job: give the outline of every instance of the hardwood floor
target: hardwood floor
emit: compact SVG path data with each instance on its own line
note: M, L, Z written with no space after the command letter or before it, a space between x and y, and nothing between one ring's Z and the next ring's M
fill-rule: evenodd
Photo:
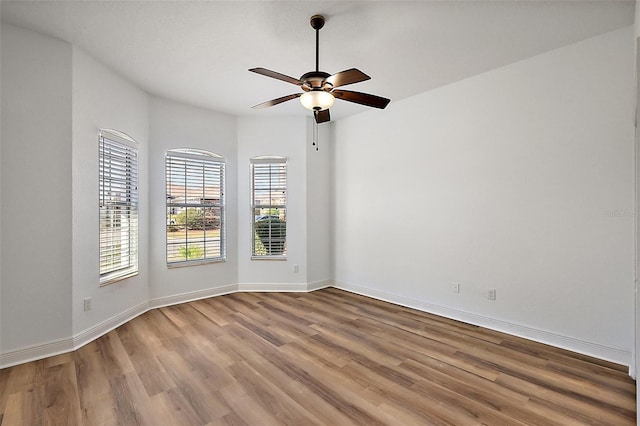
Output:
M635 384L622 366L335 289L326 289L310 293L240 293L152 310L75 352L0 370L0 424L5 425L67 424L72 425L393 425L633 425L636 417Z

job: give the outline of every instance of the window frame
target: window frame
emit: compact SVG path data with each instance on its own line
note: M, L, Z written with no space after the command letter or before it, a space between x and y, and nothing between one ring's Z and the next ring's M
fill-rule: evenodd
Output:
M139 240L139 182L138 178L139 168L139 145L133 138L122 132L111 129L99 129L98 160L98 189L99 255L98 262L99 286L105 286L135 276L139 274L138 254ZM108 232L107 221L117 220L126 222L126 231L121 231L120 242L125 241L126 250L124 254L120 252L120 262L124 264L120 266L111 265L103 259L113 256L114 248L117 244L107 242L115 236L112 230ZM123 195L124 200L116 200Z
M165 230L165 263L168 268L184 267L222 262L226 262L226 199L225 195L226 173L226 163L224 157L216 153L204 150L185 148L168 149L165 155L165 185L166 191L165 213L166 217ZM175 208L185 209L187 217L190 208L204 209L208 208L219 209L220 213L219 233L217 239L219 246L219 255L214 257L207 257L206 243L216 241L216 239L207 240L205 221L203 223L203 234L202 238L203 248L202 258L189 259L188 249L189 243L188 226L185 222L185 253L186 259L170 261L170 247L169 228L175 224L170 223L172 214L170 210ZM203 193L199 203L188 202L186 180L190 172L194 173L198 167L189 167L188 162L195 164L201 163L203 174L201 185ZM184 176L184 202L171 202L172 192L170 186L174 181L170 179L170 167L177 165L180 160L185 160L184 170L179 172L179 176ZM206 202L207 189L205 173L205 169L215 163L220 173L218 183L219 198L218 202Z
M251 248L251 260L281 260L286 261L288 253L287 246L287 226L288 182L288 160L286 157L274 156L262 156L250 158L250 188L251 230L250 242ZM285 235L282 244L283 248L282 253L270 254L257 254L256 249L257 238L256 225L258 222L256 219L256 209L267 209L269 233L271 233L271 216L273 210L278 210L278 216L282 216L281 212L284 212L284 230ZM256 167L263 167L265 166L274 166L283 168L283 172L277 173L276 179L279 177L283 187L276 187L273 191L282 190L284 195L280 197L283 202L277 203L270 202L266 204L256 203ZM271 184L269 184L269 201L275 198L271 191ZM268 182L272 182L271 177ZM265 250L269 249L263 246ZM260 216L265 215L261 213Z

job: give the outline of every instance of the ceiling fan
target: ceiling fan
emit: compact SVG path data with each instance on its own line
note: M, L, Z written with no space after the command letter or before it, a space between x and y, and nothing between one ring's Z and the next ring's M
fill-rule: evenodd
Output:
M368 80L371 78L356 68L352 68L332 75L319 70L319 30L324 26L325 18L321 15L315 15L310 18L311 27L316 31L316 66L315 71L311 71L304 74L298 79L273 71L263 68L253 68L249 71L293 84L301 87L303 92L285 96L255 105L253 108L262 108L274 106L299 97L304 107L314 112L315 122L322 123L330 121L329 108L333 105L335 98L375 108L384 109L391 99L365 93L337 89L343 86Z

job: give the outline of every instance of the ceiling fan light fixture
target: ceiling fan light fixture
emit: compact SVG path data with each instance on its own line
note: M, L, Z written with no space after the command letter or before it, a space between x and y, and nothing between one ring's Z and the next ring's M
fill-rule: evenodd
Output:
M369 80L369 76L354 67L334 74L330 74L319 69L319 30L324 26L325 18L321 15L313 15L310 21L311 26L315 31L316 38L315 49L316 68L304 74L298 79L264 68L251 68L249 71L292 84L302 89L303 93L295 93L255 105L252 108L270 107L296 98L300 98L301 103L305 108L314 112L313 116L317 124L324 123L330 121L329 109L333 106L336 98L341 100L376 108L384 109L391 100L366 93L337 89L344 86Z
M308 109L314 111L320 111L325 110L329 108L333 105L335 101L335 97L330 93L323 90L312 90L302 94L300 97L300 101L303 106Z

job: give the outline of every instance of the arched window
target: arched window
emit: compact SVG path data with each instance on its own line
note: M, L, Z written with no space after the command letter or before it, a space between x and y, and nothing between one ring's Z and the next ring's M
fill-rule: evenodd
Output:
M193 149L172 149L166 153L166 257L167 265L172 266L188 265L225 260L225 201L224 196L225 162L223 157L211 152Z
M99 134L99 263L100 285L104 285L138 274L138 144L129 136L121 132L108 129L101 129Z
M250 160L251 168L251 206L253 218L252 225L252 259L286 259L287 249L286 245L287 195L287 159L283 157L255 157Z

